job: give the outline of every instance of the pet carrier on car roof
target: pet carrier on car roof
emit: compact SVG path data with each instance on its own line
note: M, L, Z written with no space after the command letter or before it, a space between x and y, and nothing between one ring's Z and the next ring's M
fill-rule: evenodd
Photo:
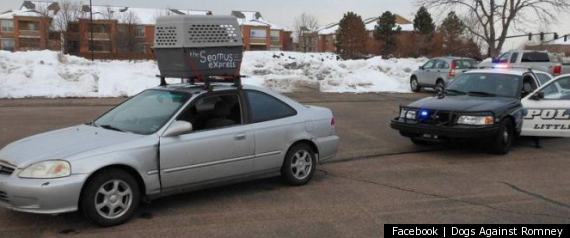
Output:
M157 18L154 47L162 84L165 78L183 78L192 80L205 81L214 77L227 78L239 78L239 72L243 55L243 44L241 30L236 18L229 16L168 16Z

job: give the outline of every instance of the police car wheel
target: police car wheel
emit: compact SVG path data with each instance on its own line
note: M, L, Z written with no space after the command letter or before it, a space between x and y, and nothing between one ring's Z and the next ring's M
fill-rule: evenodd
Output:
M505 119L501 121L501 122L499 131L495 137L493 141L492 152L496 154L503 155L508 154L510 150L515 136L515 132L514 127L512 121L508 119Z

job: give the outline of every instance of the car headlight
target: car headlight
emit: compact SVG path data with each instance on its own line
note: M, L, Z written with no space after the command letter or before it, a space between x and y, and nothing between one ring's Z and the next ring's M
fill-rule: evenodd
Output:
M59 178L63 177L70 176L71 172L71 166L68 161L58 160L54 160L50 161L45 161L36 163L29 166L19 173L19 177L24 178L46 179L49 178Z
M403 109L401 109L400 116L400 118L410 120L416 120L417 112L413 110Z
M457 124L468 125L493 125L494 123L494 117L492 116L468 116L462 115L464 116L460 116L457 121Z

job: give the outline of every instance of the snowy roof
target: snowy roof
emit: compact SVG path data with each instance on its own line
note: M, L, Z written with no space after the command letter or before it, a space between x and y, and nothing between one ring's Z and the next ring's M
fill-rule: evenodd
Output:
M408 20L396 14L396 25L401 27L402 32L403 31L413 31L414 29L413 24ZM332 23L318 30L318 34L321 35L328 35L335 34L339 27L339 23ZM375 30L379 17L371 17L373 18L368 18L364 20L366 30L371 31Z
M93 18L96 20L117 20L121 23L131 22L134 20L135 23L145 25L154 25L156 22L156 18L161 16L182 15L210 15L212 11L202 10L172 9L139 8L127 7L98 6L97 6L93 6ZM79 18L85 18L89 17L89 7L85 6L83 9L83 15Z
M566 42L564 40L564 36L562 36L562 37L548 43L550 45L570 45L570 35L569 35Z
M0 19L13 19L14 16L23 16L40 17L43 15L38 12L33 10L11 10L0 14Z
M119 6L111 6L93 5L93 20L116 20L120 23L131 22L134 20L135 24L152 25L156 24L156 18L160 16L177 15L210 15L213 13L208 10L175 9L143 8L139 8ZM0 15L0 19L11 19L14 15L19 16L41 16L40 12L46 12L50 17L57 18L60 14L58 1L49 0L35 1L30 1L26 0L22 4L19 10L11 11ZM89 12L90 10L88 5L81 6L81 11L78 17L81 18L89 18L90 16Z
M238 18L238 22L240 25L255 26L262 26L264 27L269 26L271 29L276 30L287 30L286 28L272 23L265 20L262 16L260 12L254 11L233 11L232 10L231 15L237 18Z

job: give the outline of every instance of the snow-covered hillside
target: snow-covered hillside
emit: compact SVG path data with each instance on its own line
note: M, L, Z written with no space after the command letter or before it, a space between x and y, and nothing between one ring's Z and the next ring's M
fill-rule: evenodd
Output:
M0 98L47 97L106 97L131 96L147 88L156 86L160 81L155 77L159 73L155 61L98 61L92 62L86 59L67 55L61 56L52 51L12 52L0 51ZM423 63L426 59L396 59L384 60L378 57L367 60L338 60L334 54L313 54L282 52L246 52L242 66L242 74L248 76L243 83L268 87L281 92L289 92L310 90L328 92L409 92L408 80L410 72Z

